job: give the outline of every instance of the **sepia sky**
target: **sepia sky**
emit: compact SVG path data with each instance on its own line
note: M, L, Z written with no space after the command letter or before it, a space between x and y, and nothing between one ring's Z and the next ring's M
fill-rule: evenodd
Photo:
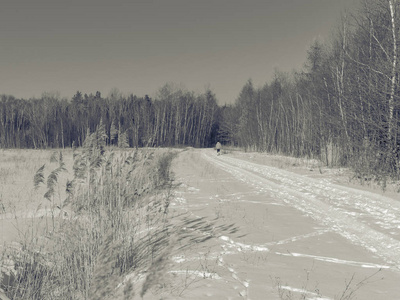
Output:
M87 94L99 91L106 96L112 88L117 88L124 94L132 93L141 96L148 94L153 97L159 88L168 82L184 85L187 89L202 93L208 87L216 94L220 104L233 103L246 81L251 78L255 86L260 86L271 80L275 68L289 72L294 68L300 69L305 61L307 49L315 38L326 39L339 21L341 12L345 8L353 8L359 0L155 0L6 0L2 0L0 12L0 94L9 94L21 98L40 97L43 92L60 92L62 97L71 98L77 90Z

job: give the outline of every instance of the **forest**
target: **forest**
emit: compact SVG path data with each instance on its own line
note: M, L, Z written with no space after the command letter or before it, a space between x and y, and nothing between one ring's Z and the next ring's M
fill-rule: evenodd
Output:
M103 98L99 92L88 95L77 92L70 101L66 99L58 99L53 93L43 94L42 98L25 100L8 96L2 96L0 109L1 117L0 142L3 148L62 148L75 146L80 147L85 139L90 133L94 132L100 123L106 127L108 136L107 144L122 147L130 147L191 145L199 147L209 146L211 133L215 124L215 115L218 110L215 95L208 91L201 95L196 95L192 92L174 89L172 84L168 84L160 89L160 98L154 100L148 97L137 97L133 95L124 98L117 89L113 89L108 98Z
M87 94L79 91L70 99L61 98L55 93L44 93L40 98L20 99L4 94L0 96L0 148L60 148L82 146L84 140L101 123L106 128L107 144L122 147L192 146L197 147L211 147L219 140L226 145L238 146L248 150L318 158L329 166L350 166L363 180L392 178L398 180L400 176L400 88L399 84L400 4L398 0L363 0L357 10L343 13L330 38L323 41L317 39L311 43L302 69L287 73L276 70L272 79L263 86L255 87L250 78L232 104L220 106L217 101L217 96L210 89L200 94L168 84L160 88L155 98L122 95L116 88L105 98L98 92Z

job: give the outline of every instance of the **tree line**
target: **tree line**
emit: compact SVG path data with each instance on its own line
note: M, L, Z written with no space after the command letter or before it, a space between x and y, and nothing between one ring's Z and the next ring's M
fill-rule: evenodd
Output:
M150 97L124 96L115 88L108 97L102 97L100 93L85 95L78 91L71 100L61 99L54 93L44 93L41 98L25 100L4 95L0 96L0 144L2 148L62 148L82 145L86 137L95 130L100 123L106 128L107 137L107 144L122 147L165 146L188 145L200 147L208 147L215 136L215 116L218 109L215 95L209 90L199 95L168 84L161 88L156 99Z
M369 177L371 173L389 174L400 180L400 88L399 84L400 8L400 0L363 0L357 11L344 13L340 23L330 40L323 42L317 40L310 46L303 69L289 74L276 71L272 81L256 89L250 80L244 85L234 105L222 108L223 121L220 125L222 135L225 141L259 151L277 152L297 156L307 156L321 159L328 165L350 165L363 177Z
M102 122L108 135L107 144L126 147L187 145L201 147L212 146L218 139L224 144L234 145L257 151L276 152L289 155L315 157L330 165L350 165L363 177L369 177L373 173L400 177L400 87L399 83L400 13L400 0L362 0L357 10L343 13L342 19L328 41L313 41L308 51L303 69L288 74L277 70L272 80L261 87L254 87L251 80L246 82L233 105L218 106L215 95L210 91L198 94L168 85L161 88L155 100L148 97L122 96L116 89L107 97L103 97L98 93L89 95L78 92L71 100L61 99L45 93L40 99L23 100L4 95L0 97L0 147L35 148L80 146L88 134Z

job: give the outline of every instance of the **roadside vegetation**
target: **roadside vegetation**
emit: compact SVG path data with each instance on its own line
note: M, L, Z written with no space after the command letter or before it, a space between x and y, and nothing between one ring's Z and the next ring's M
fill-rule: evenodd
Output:
M176 153L168 150L156 150L152 149L134 150L106 149L104 127L100 126L95 132L87 136L82 148L71 151L57 151L52 154L49 160L31 175L37 193L41 193L49 205L40 205L32 216L32 234L29 227L19 238L15 237L15 242L2 245L1 252L1 289L11 299L120 299L132 297L135 291L143 296L153 285L159 283L155 278L164 271L160 259L167 257L171 247L171 238L175 233L168 216L171 186L170 164ZM3 217L14 213L2 197ZM138 290L132 278L137 280L144 276L141 290ZM65 154L73 155L73 165L67 165L65 161ZM149 274L145 273L156 262L158 268ZM18 218L25 218L16 212L14 225L18 226ZM66 177L73 175L71 181Z

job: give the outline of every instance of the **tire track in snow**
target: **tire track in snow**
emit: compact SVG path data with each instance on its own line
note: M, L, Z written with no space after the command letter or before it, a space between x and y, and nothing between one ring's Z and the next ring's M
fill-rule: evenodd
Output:
M327 181L310 178L279 169L224 156L215 157L203 152L204 157L215 165L228 172L238 179L252 186L260 191L269 193L286 204L296 208L325 226L344 237L356 245L362 246L380 257L394 269L400 271L400 241L382 231L388 228L394 230L399 229L400 203L385 197L332 184Z

